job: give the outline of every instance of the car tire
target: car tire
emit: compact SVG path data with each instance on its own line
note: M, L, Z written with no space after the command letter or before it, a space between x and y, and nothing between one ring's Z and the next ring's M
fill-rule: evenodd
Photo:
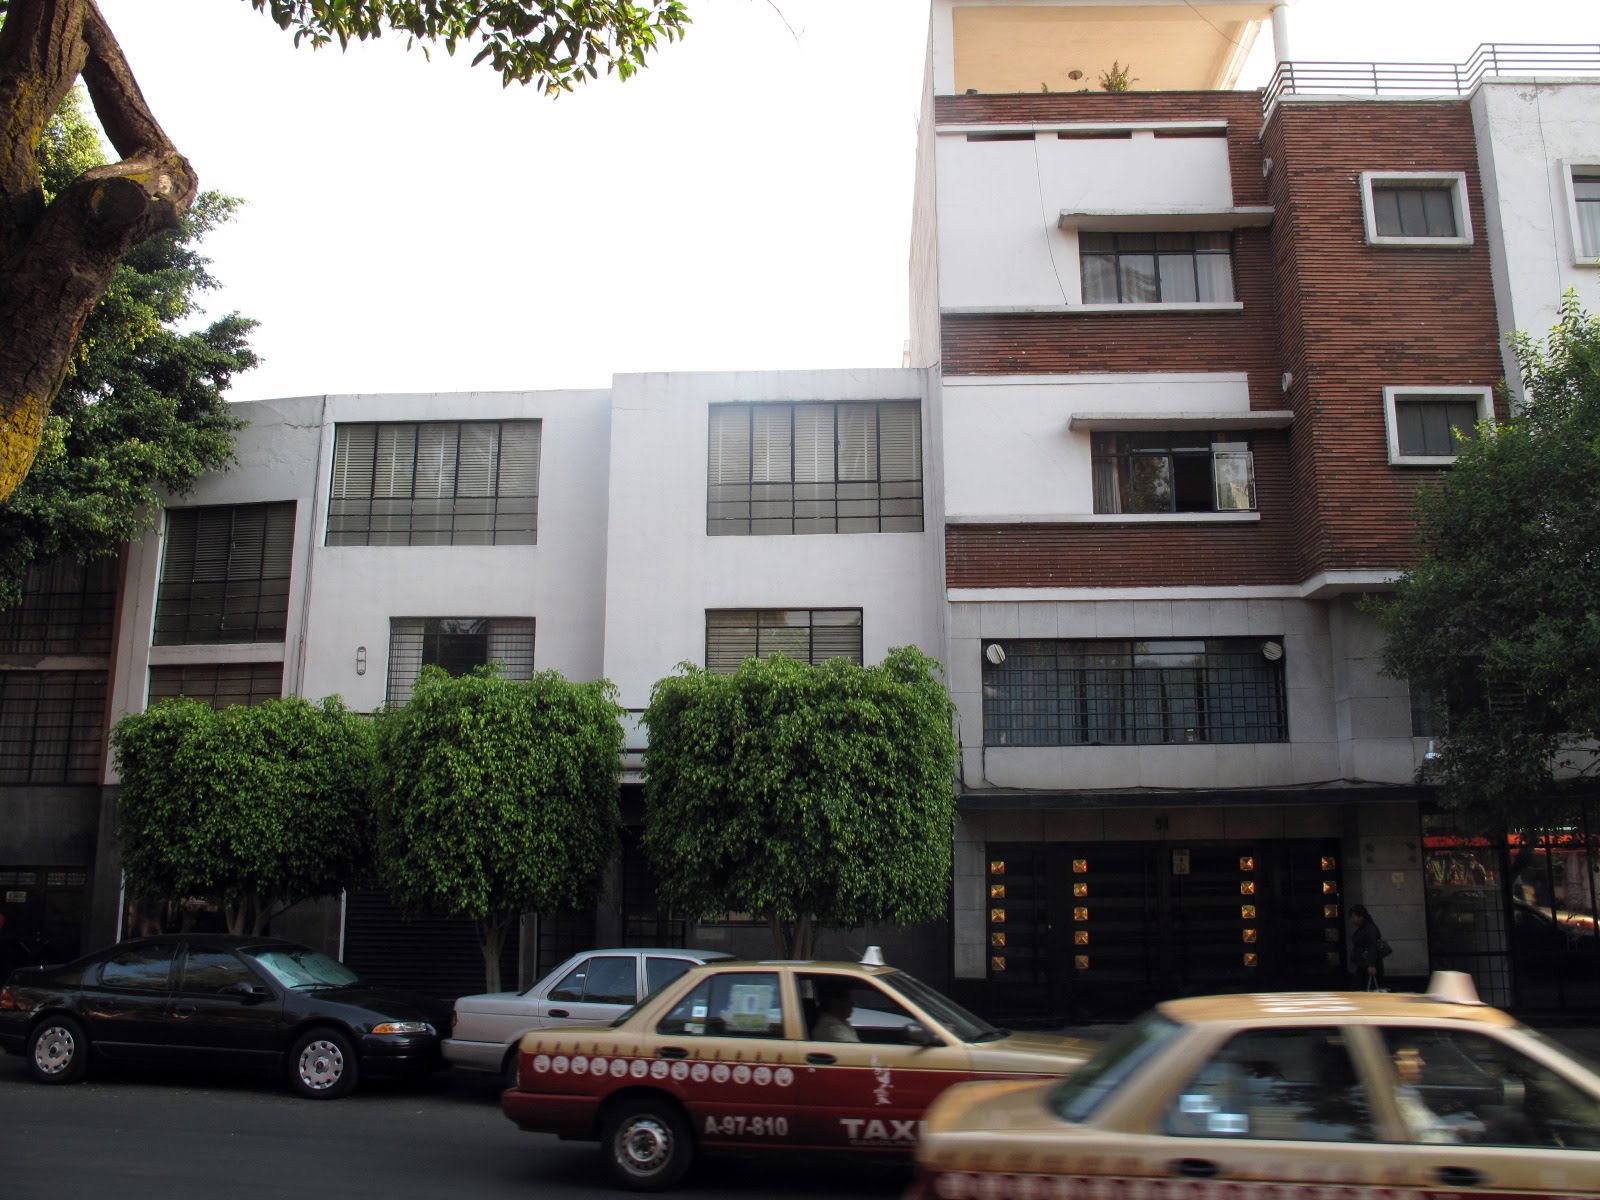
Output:
M346 1034L331 1028L318 1028L309 1031L298 1039L290 1053L288 1069L291 1088L301 1097L325 1100L338 1098L348 1093L356 1084L359 1074L359 1066L353 1046Z
M500 1087L502 1091L516 1089L518 1079L519 1044L515 1042L508 1051L501 1068L500 1077Z
M694 1159L695 1145L682 1111L671 1100L643 1098L626 1102L606 1118L601 1144L607 1165L615 1179L628 1188L639 1191L658 1191L672 1186L685 1174Z
M31 1077L37 1082L49 1084L67 1084L79 1082L87 1075L90 1055L90 1044L82 1025L72 1017L52 1015L40 1022L30 1034L25 1052Z

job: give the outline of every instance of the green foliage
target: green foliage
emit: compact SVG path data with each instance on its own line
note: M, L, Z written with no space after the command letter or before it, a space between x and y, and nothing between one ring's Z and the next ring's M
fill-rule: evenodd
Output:
M118 795L117 832L129 896L157 900L204 894L221 897L234 931L260 931L274 914L304 899L335 893L359 876L370 860L371 784L376 764L372 721L346 709L336 697L315 705L294 697L259 704L214 710L200 702L180 698L121 719L110 734L122 783Z
M1572 749L1574 740L1600 738L1600 372L1600 320L1587 315L1570 292L1545 347L1523 334L1513 339L1525 385L1527 403L1506 425L1481 427L1436 489L1423 490L1416 499L1421 558L1377 608L1389 639L1384 660L1390 673L1445 699L1449 720L1436 770L1444 802L1486 826L1532 827L1558 818L1572 791L1573 777L1593 768L1593 756Z
M747 660L734 675L715 675L688 664L657 684L643 719L649 731L643 847L661 882L662 901L698 917L734 910L763 916L771 923L783 953L807 957L814 926L845 927L878 922L911 923L935 919L947 910L954 815L952 706L941 681L939 665L912 647L893 650L882 664L864 669L837 659L815 667L779 657Z
M1121 65L1115 59L1111 67L1101 73L1099 81L1101 89L1106 92L1115 93L1121 93L1130 91L1132 82L1138 82L1136 78L1131 78L1131 64L1125 67Z
M470 918L477 923L489 991L498 990L498 951L506 929L521 911L555 912L591 904L616 843L623 715L610 682L571 683L556 672L542 672L525 682L507 681L487 667L455 678L434 667L424 669L406 706L383 714L379 723L380 778L376 813L379 872L397 903L412 911Z
M222 468L230 460L238 422L222 397L233 375L256 365L247 337L256 323L231 313L201 329L182 331L199 313L199 295L217 286L196 246L213 229L230 219L241 202L211 191L198 197L179 230L150 239L129 253L80 334L68 378L55 399L35 466L7 502L0 503L0 610L16 602L29 565L64 553L83 560L117 553L123 543L151 527L163 492L182 494L204 473ZM85 169L105 160L98 139L74 90L49 127L39 149L41 172L51 197Z
M308 43L314 47L379 38L386 30L407 35L407 47L441 45L453 56L458 47L474 49L473 66L487 60L505 83L533 84L548 94L557 94L598 75L601 67L625 80L637 72L660 41L682 37L691 21L681 0L525 0L516 4L495 0L250 0L254 9L267 12L282 29L293 30L295 44Z

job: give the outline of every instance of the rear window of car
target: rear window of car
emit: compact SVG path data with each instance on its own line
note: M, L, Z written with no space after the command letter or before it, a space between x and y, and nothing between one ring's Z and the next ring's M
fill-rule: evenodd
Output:
M1152 1012L1111 1040L1097 1054L1060 1084L1052 1094L1051 1105L1058 1116L1067 1121L1080 1122L1089 1119L1118 1087L1180 1033L1181 1025Z
M683 958L648 956L646 962L646 993L653 993L662 986L680 977L694 964L693 960Z

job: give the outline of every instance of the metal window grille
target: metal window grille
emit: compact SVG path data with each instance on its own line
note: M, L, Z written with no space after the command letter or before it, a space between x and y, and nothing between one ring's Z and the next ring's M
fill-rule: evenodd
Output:
M1263 654L1266 638L1151 641L1004 641L1002 663L984 662L984 744L990 746L1051 746L1279 742L1287 739L1283 659L1269 659Z
M876 402L740 403L711 405L709 424L707 533L713 535L789 534L923 531L921 416L917 401Z
M115 608L117 563L114 558L101 558L84 564L63 556L29 568L19 604L0 614L0 655L51 655L106 656L111 650L113 617Z
M1409 396L1397 400L1395 406L1400 454L1408 456L1453 456L1459 453L1462 441L1471 437L1479 417L1479 405L1473 401L1463 401L1454 397Z
M1118 233L1083 231L1078 235L1084 304L1230 302L1235 300L1232 263L1232 238L1228 232L1178 233Z
M346 424L337 425L326 542L329 546L369 545L536 544L537 530L541 421L512 421Z
M731 675L747 658L781 653L787 657L811 664L842 657L859 665L863 662L862 609L782 610L707 610L706 662L709 672Z
M1410 186L1373 184L1372 201L1377 231L1380 236L1451 238L1458 236L1453 189L1449 186Z
M296 503L291 502L175 509L167 513L166 542L156 608L154 639L155 645L280 642L285 640Z
M526 680L533 676L534 621L525 619L453 618L392 618L386 703L392 706L404 704L410 697L422 666L437 665L454 676L491 662L499 662L505 679Z
M275 662L263 663L213 664L151 667L150 671L148 704L179 696L206 702L215 709L236 705L254 705L282 696L282 664Z
M103 752L107 673L103 671L7 671L0 671L0 784L98 783Z
M1136 513L1253 511L1256 507L1253 452L1247 435L1216 433L1104 433L1095 433L1091 441L1095 513Z

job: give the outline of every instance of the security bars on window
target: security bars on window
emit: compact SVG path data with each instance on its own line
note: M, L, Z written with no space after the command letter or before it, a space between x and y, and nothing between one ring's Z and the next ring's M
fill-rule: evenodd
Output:
M166 539L155 616L154 645L280 642L285 640L295 509L294 502L174 509L167 513Z
M764 657L779 653L789 658L813 664L842 657L859 665L862 661L862 609L825 609L821 610L711 610L707 612L706 659L707 670L720 674L732 673L749 657Z
M107 675L104 671L20 671L0 670L0 784L98 783L103 752Z
M410 698L422 666L435 665L455 676L491 662L500 662L503 677L514 680L527 680L533 675L534 621L524 619L448 618L392 618L386 703L391 706L403 704Z
M1083 304L1230 302L1235 300L1230 236L1227 232L1201 233L1104 233L1084 231L1079 234Z
M710 406L707 534L723 535L888 532L920 532L923 528L920 409L916 401L724 404Z
M337 425L326 544L330 546L372 545L535 544L537 532L541 422L535 420Z
M147 702L153 705L161 700L180 696L205 702L215 709L238 705L254 705L282 696L282 665L276 662L261 663L213 664L151 667Z
M1283 662L1264 657L1265 638L1134 641L1002 641L1003 661L995 665L986 654L983 670L985 746L1059 746L1279 742L1287 739Z

